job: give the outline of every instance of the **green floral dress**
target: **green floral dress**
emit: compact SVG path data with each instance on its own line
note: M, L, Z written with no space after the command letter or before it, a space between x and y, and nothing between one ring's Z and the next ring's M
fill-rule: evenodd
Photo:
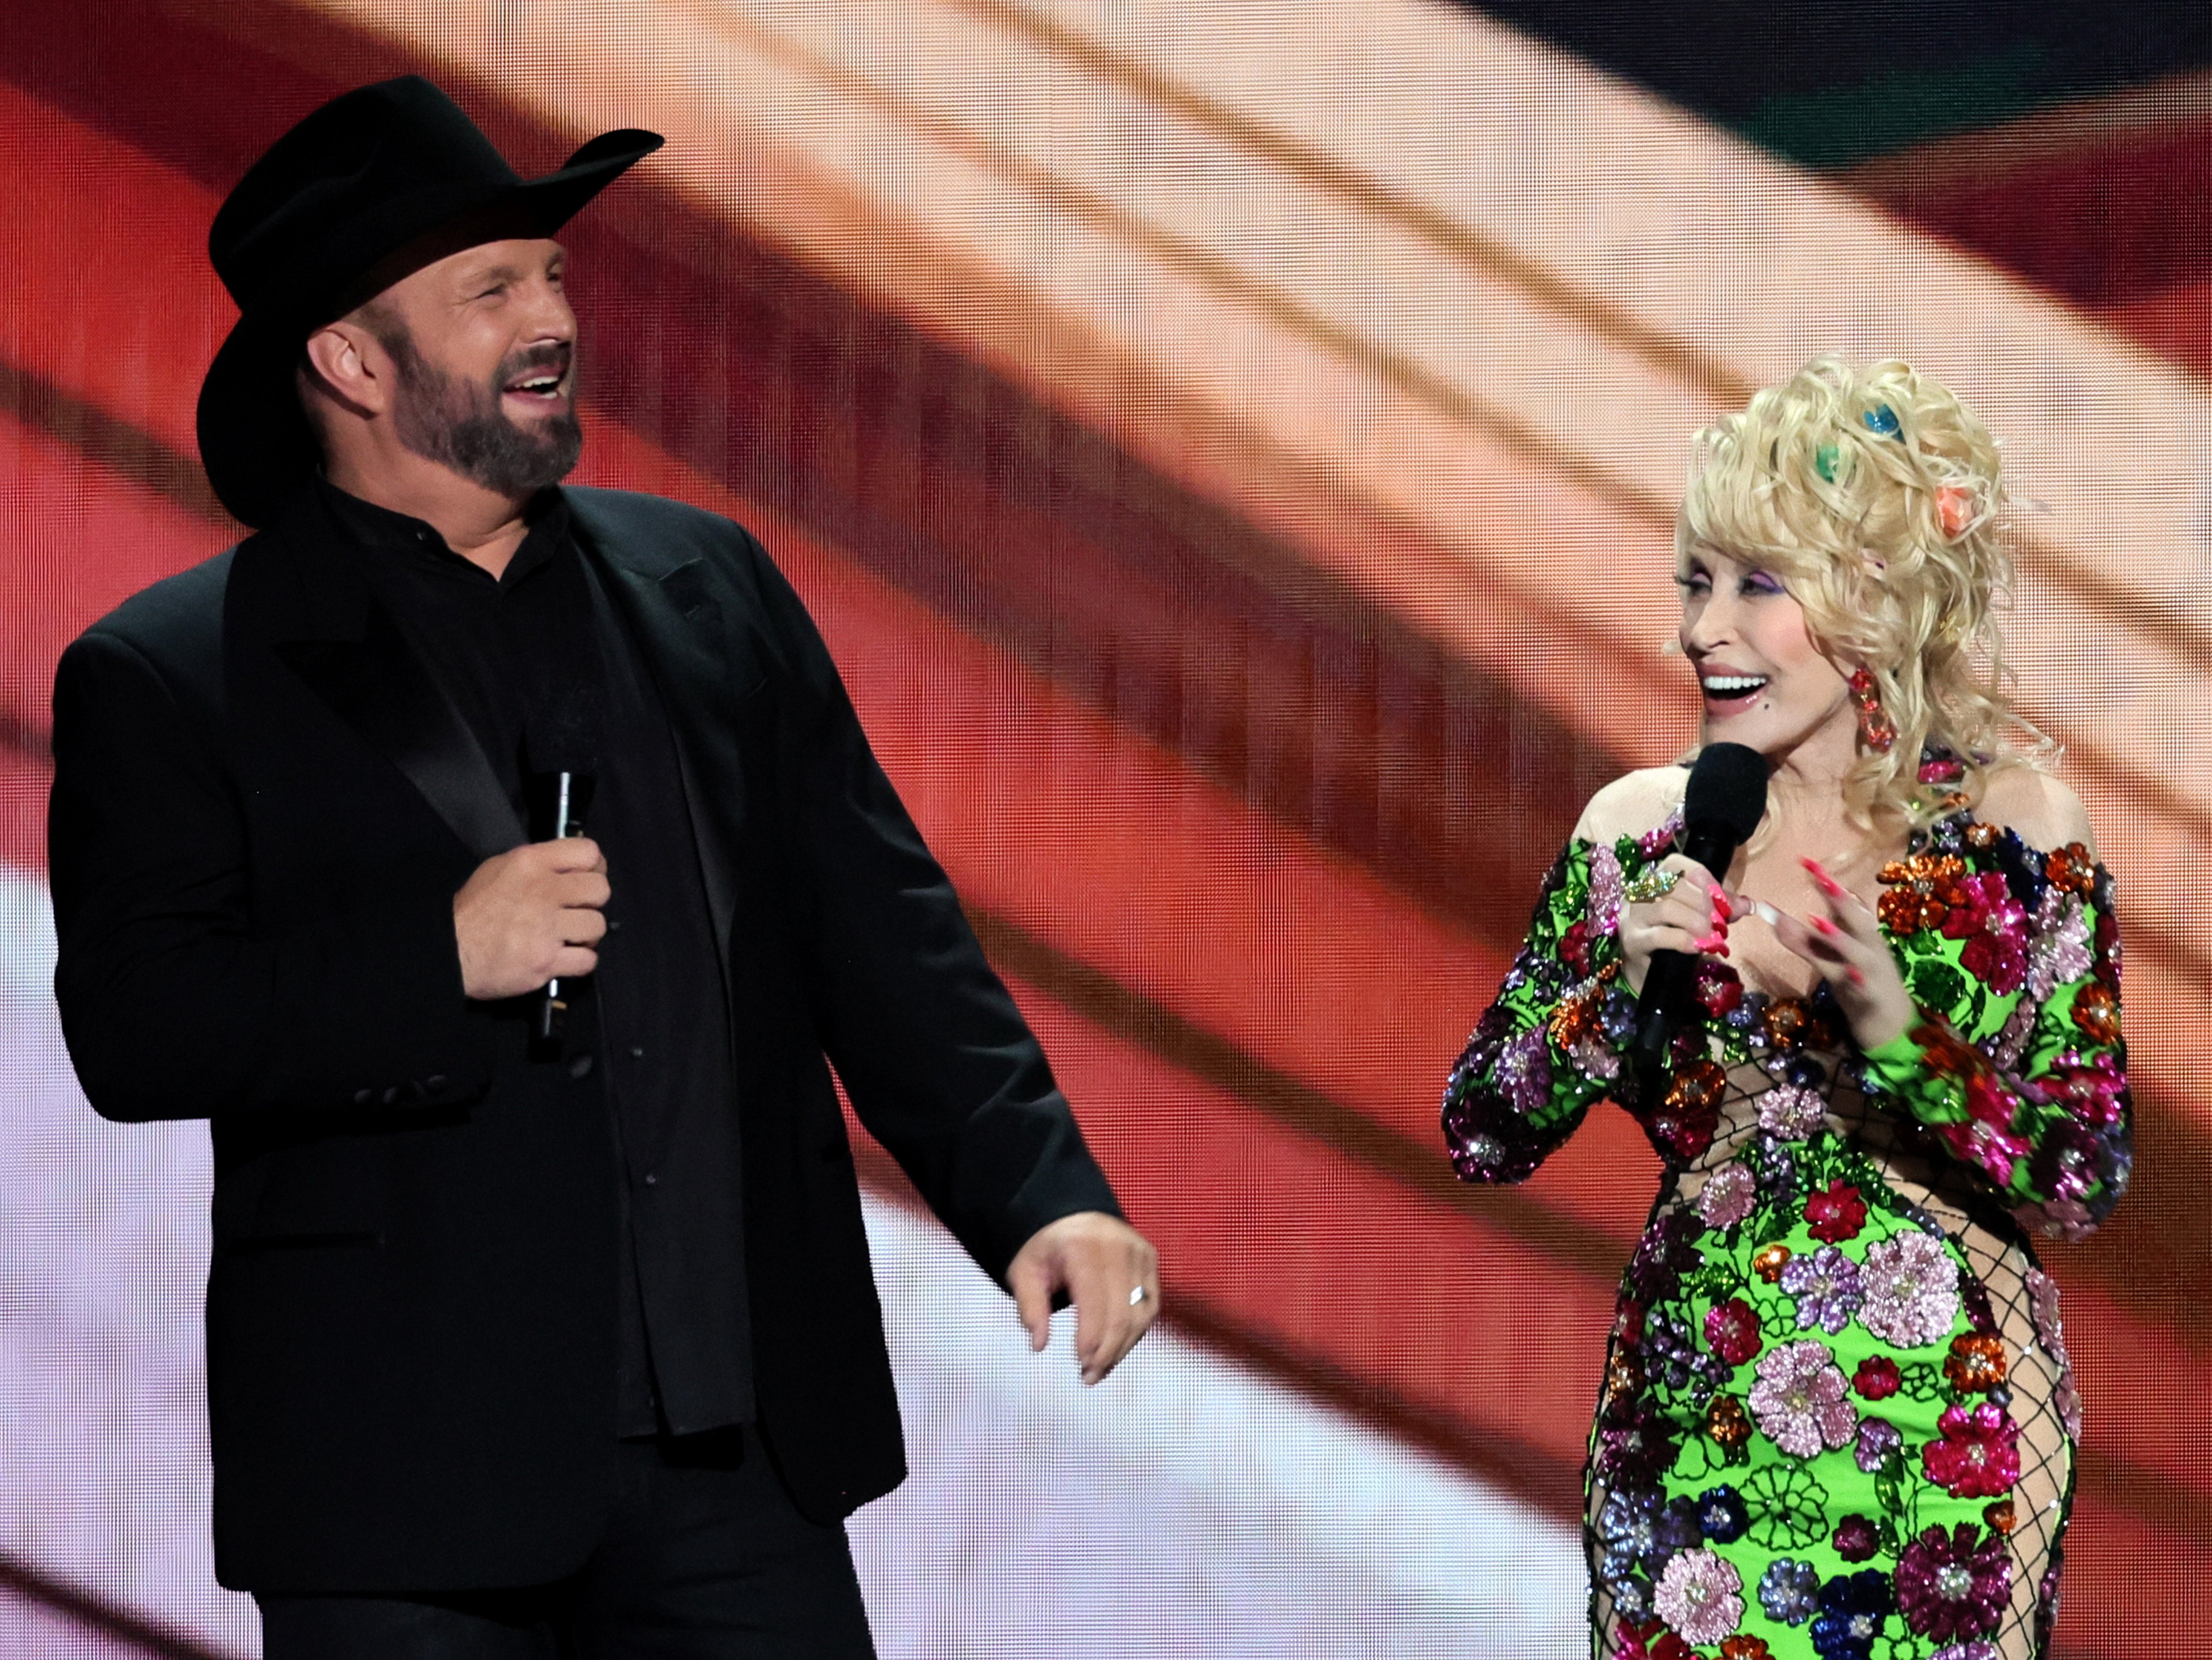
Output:
M2039 1269L2028 1236L2078 1237L2096 1225L2125 1189L2132 1155L2110 877L2077 845L2045 854L1962 812L1916 836L1906 858L1883 869L1879 916L1923 1018L1906 1037L1862 1054L1825 987L1806 1000L1749 993L1725 963L1701 961L1698 1024L1679 1038L1655 1099L1643 1100L1623 1055L1638 1022L1616 937L1624 882L1673 850L1678 821L1607 847L1574 841L1549 873L1526 942L1449 1081L1443 1120L1456 1170L1470 1182L1524 1180L1608 1094L1638 1118L1666 1164L1661 1193L1624 1279L1589 1456L1585 1517L1594 1653L1636 1660L2013 1660L2046 1651L2080 1420L2052 1283Z

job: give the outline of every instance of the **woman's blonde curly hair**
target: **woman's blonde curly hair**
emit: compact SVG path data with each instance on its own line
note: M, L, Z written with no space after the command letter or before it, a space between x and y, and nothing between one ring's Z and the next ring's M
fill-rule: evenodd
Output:
M1677 524L1678 553L1702 543L1767 570L1801 604L1814 644L1845 672L1867 667L1898 735L1886 754L1864 745L1844 788L1853 818L1877 831L1923 824L1965 800L1978 804L1991 771L2046 758L2051 743L2013 711L1996 612L2010 603L2014 574L2002 525L2008 505L1996 441L1950 390L1896 359L1862 368L1827 354L1696 436L1696 461ZM1957 758L1963 777L1924 785L1919 781L1923 745ZM2008 740L2015 733L2027 739L2028 754Z

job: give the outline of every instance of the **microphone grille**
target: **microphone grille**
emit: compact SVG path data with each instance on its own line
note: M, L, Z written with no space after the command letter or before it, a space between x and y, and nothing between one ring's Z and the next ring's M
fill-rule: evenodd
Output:
M1739 846L1751 837L1765 812L1769 771L1765 760L1758 751L1742 745L1720 742L1704 748L1692 767L1684 800L1684 819L1686 832L1718 833Z

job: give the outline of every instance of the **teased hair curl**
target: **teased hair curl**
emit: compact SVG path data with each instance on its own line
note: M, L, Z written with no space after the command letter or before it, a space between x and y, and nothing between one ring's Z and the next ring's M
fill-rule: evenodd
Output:
M1862 369L1833 355L1816 357L1787 382L1757 392L1747 407L1698 434L1695 465L1677 523L1678 553L1702 543L1767 570L1800 603L1814 646L1844 671L1869 668L1899 738L1887 754L1864 748L1844 787L1847 810L1869 830L1922 825L1965 799L1978 805L1994 770L2047 760L2054 746L2012 709L1996 611L2010 605L2014 573L2002 522L2008 505L1996 441L1952 392L1905 362L1890 359ZM1958 758L1964 777L1922 784L1919 768L1923 745ZM2008 739L2016 733L2027 742L2027 754Z

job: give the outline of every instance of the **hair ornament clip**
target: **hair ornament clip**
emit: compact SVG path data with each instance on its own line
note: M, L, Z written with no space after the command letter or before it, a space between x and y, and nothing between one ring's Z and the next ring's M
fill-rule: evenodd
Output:
M1837 479L1841 453L1839 446L1833 443L1820 445L1814 453L1814 469L1824 481L1833 484Z
M1886 403L1863 412L1863 420L1867 429L1877 436L1901 438L1901 424L1893 409Z
M1954 539L1961 536L1972 526L1979 512L1975 490L1965 484L1952 483L1940 486L1935 493L1937 516L1946 536Z

